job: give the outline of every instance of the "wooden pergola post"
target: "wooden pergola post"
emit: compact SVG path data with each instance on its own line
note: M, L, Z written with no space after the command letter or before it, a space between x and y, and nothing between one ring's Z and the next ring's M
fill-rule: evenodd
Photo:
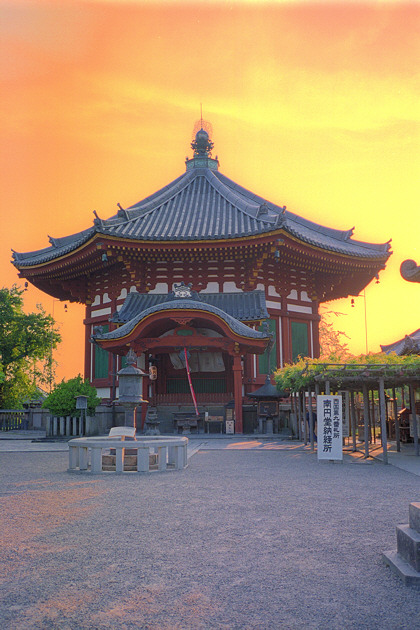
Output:
M302 438L302 431L301 414L300 393L300 391L299 391L295 393L295 397L297 412L298 433L298 439L301 440Z
M308 439L308 430L306 419L306 415L305 394L305 390L306 389L302 388L301 393L302 406L303 426L303 430L304 444L307 445Z
M380 412L381 434L381 439L383 450L383 463L388 464L387 442L386 421L386 406L385 399L384 378L380 376L379 381L379 398Z
M373 432L373 444L376 444L376 419L375 408L374 389L371 390L372 394L371 399L372 404L371 425L371 429Z
M400 452L401 448L400 443L400 429L398 417L397 399L396 396L396 389L394 386L392 390L393 396L393 407L395 422L395 426L396 444L397 452Z
M364 420L364 433L365 449L365 453L364 457L367 459L369 456L369 426L370 420L369 407L370 403L369 398L369 391L367 386L364 382L363 386L363 398Z
M352 450L354 453L357 449L356 438L356 415L355 408L354 391L350 391L350 412L351 418L352 434L352 438L353 446Z
M416 456L419 456L419 448L417 418L416 414L415 401L415 387L412 383L409 388L410 392L410 404L413 421L413 434L415 453Z
M311 450L314 450L314 420L312 404L312 391L310 386L308 386L308 406L309 420L310 442L311 446Z

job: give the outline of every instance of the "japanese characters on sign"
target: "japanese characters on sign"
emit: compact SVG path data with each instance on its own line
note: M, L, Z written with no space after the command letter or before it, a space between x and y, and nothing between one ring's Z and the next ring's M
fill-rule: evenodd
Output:
M342 445L342 396L324 395L318 395L317 400L318 441L317 459L338 460L342 460L343 456Z

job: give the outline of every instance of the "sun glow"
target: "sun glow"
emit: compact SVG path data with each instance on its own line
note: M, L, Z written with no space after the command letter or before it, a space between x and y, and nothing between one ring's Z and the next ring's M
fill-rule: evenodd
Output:
M419 81L415 74L419 52L420 5L416 3L332 2L314 4L303 2L164 3L156 2L48 2L36 1L2 2L1 40L3 49L1 121L3 236L0 246L4 286L17 281L15 269L10 265L10 247L23 252L48 246L47 235L62 236L90 227L95 209L104 218L115 213L117 202L130 206L183 173L185 155L191 155L190 134L203 102L203 116L213 124L215 147L223 174L258 194L320 224L343 229L356 226L354 238L374 242L391 240L394 252L379 280L365 289L369 348L372 352L418 328L419 286L402 281L398 266L408 257L420 262L418 209L420 200ZM83 370L83 306L72 304L66 316L59 315L64 341L56 357L59 361L58 377L70 377ZM338 325L350 338L348 345L354 354L365 351L365 327L363 299L352 310L349 299L334 303L333 309L345 313ZM53 299L31 287L25 298L30 309L39 301L49 311Z

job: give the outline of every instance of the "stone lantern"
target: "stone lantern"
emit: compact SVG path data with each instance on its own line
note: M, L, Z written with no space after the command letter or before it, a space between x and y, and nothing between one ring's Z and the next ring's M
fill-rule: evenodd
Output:
M88 395L79 395L75 397L76 399L76 410L80 410L79 433L80 436L83 436L84 433L88 435L87 425L86 427L87 421L86 415L88 406Z
M118 371L119 383L119 395L118 402L126 408L125 415L125 426L136 426L136 408L139 404L149 402L142 398L142 377L148 375L140 369L136 367L137 357L134 351L130 348L126 356L127 366Z

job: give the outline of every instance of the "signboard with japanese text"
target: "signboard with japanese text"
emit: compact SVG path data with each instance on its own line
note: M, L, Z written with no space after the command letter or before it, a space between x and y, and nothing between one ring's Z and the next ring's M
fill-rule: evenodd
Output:
M317 415L318 439L317 458L329 460L343 460L342 439L342 395L317 395Z

